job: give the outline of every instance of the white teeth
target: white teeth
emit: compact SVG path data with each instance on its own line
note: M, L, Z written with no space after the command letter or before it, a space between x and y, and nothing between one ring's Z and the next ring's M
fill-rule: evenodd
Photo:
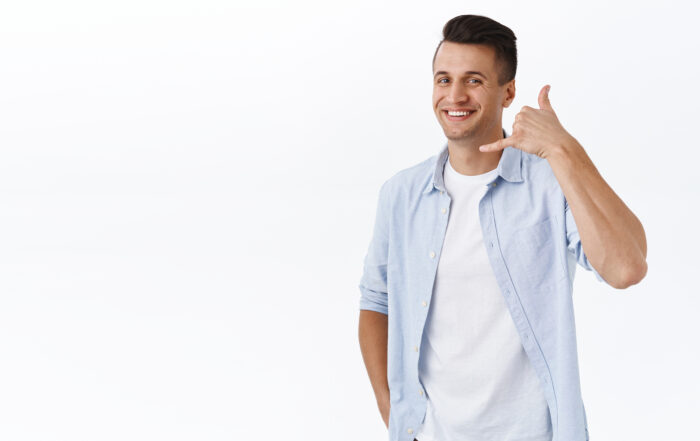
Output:
M458 112L448 111L448 114L451 116L465 116L473 112Z

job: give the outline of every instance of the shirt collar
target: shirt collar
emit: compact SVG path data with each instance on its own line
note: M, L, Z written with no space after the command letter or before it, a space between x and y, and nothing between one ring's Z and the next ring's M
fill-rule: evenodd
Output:
M511 182L523 182L521 171L522 163L522 150L509 146L504 149L499 161L497 168L497 175L501 176L504 180ZM445 190L443 175L445 165L448 158L448 148L446 144L438 156L435 168L431 179L424 191L423 194L429 193L435 188L444 192ZM508 137L507 132L503 129L504 138Z

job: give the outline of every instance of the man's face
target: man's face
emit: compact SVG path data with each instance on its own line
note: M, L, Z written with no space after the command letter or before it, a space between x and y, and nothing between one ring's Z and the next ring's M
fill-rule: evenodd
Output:
M498 76L500 65L497 64L494 49L485 45L456 43L444 41L436 54L433 71L434 75L433 86L433 107L437 118L442 127L447 138L451 140L470 139L479 140L490 135L501 133L502 110L511 104L515 91L514 80L502 86L498 86ZM447 110L471 111L467 116L449 116Z

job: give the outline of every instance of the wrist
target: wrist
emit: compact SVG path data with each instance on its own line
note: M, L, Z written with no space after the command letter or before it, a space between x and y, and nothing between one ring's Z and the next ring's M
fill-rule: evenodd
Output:
M583 148L574 137L570 136L553 145L549 150L546 158L550 163L554 161L561 162L570 160L581 152Z
M381 406L384 405L389 404L390 400L390 391L388 387L384 388L382 388L382 389L375 392L377 403L377 404Z

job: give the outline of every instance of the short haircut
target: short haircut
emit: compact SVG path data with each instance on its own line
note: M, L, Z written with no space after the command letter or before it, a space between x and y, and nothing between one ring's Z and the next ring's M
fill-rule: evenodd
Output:
M477 15L460 15L449 20L443 27L443 38L437 46L433 59L433 70L437 52L444 41L459 43L479 44L491 47L495 50L496 61L500 67L498 82L500 87L515 78L517 66L517 57L516 38L511 29L488 17Z

